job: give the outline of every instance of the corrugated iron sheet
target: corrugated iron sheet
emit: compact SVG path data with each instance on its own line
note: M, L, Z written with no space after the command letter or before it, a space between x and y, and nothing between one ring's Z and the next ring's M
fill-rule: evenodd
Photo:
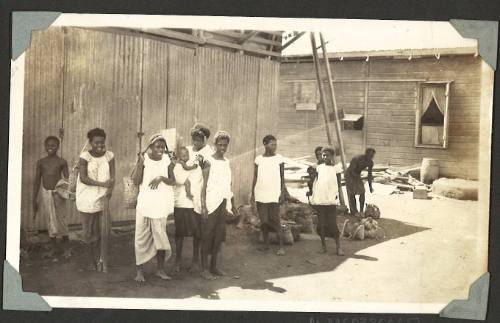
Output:
M107 148L116 155L117 181L111 204L113 222L134 219L134 211L123 209L122 177L129 175L136 160L136 154L151 134L166 127L176 127L184 145L190 143L189 130L196 121L206 123L214 133L218 130L228 130L233 137L228 154L233 168L233 189L237 204L245 202L250 193L256 142L261 148L261 137L266 133L272 133L278 111L279 62L229 52L215 48L199 48L195 50L135 36L75 28L60 29L52 28L34 37L32 49L27 52L26 64L25 119L23 174L23 227L30 229L42 229L46 226L42 218L33 223L30 216L34 163L42 155L43 145L40 139L49 134L57 134L59 128L65 128L61 151L71 168L78 160L78 156L86 139L86 133L93 127L103 127L107 133ZM70 224L80 222L74 204L67 220ZM139 133L144 133L141 144Z
M195 121L195 108L196 86L198 59L196 50L192 49L169 45L168 68L168 73L164 74L168 76L168 99L167 124L169 128L176 128L180 145L190 145L190 139L189 132Z
M33 187L36 163L38 159L45 157L44 140L47 136L52 135L58 136L59 130L62 126L62 92L63 38L62 30L59 28L42 31L36 31L32 33L31 45L26 52L25 68L26 72L25 78L24 101L23 142L22 211L21 209L23 227L28 230L45 227L46 219L39 216L33 219L32 203L33 197Z

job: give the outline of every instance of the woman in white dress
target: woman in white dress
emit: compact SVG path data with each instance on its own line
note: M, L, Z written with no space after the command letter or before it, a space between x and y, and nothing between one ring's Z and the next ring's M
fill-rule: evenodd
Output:
M174 212L174 195L173 188L175 181L173 170L174 165L166 154L166 140L162 135L158 134L151 137L149 143L149 152L143 156L141 155L138 167L134 181L136 185L140 185L136 211L135 250L137 270L137 275L135 280L141 282L145 281L143 269L143 264L147 262L156 256L157 262L157 270L155 275L165 280L172 279L166 273L164 269L164 265L166 254L171 255L171 246L168 238L166 229L167 225L167 216Z
M203 184L203 177L202 170L205 166L205 160L215 152L207 142L210 135L210 130L205 126L201 124L196 124L191 130L192 145L185 147L188 149L189 155L188 165L198 164L200 167L195 168L189 178L191 186L191 193L193 197L193 206L194 212L192 221L188 221L190 226L189 231L193 233L193 257L189 271L196 272L200 270L200 253L201 231L201 215L202 211L201 202L201 192Z

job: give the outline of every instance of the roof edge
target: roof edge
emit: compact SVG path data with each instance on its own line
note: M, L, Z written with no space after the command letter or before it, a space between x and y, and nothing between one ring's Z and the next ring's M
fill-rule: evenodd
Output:
M460 55L478 55L478 50L477 45L473 47L441 48L413 49L383 50L363 51L341 52L330 52L327 56L331 59L358 58L362 58L364 59L374 57L402 57L433 56L437 57L441 56ZM313 57L311 52L311 55L283 55L282 58L286 60L301 59ZM320 58L322 58L323 54L319 54Z

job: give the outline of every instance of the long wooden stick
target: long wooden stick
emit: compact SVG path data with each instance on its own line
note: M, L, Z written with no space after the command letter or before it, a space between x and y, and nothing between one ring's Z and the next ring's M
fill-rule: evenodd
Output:
M338 110L334 91L330 66L327 53L326 47L322 33L319 33L323 55L326 67L327 76L330 90L330 95L333 105L335 120L337 138L340 150L343 169L345 174L346 168L346 160L343 142L341 130L340 116Z
M317 50L316 42L313 34L311 31L310 35L311 43L313 54L314 63L318 87L320 94L320 102L322 109L324 118L324 122L329 146L333 146L332 141L333 143L332 136L329 124L330 122L328 114L326 108L326 102L323 90L321 77L319 67L319 60ZM345 202L343 192L341 189L339 192L339 201L342 206L345 206ZM343 159L343 168L345 174L345 163ZM338 138L338 131L337 136Z
M103 210L101 216L101 237L100 256L98 266L98 270L104 272L108 272L108 249L110 228L109 203L109 196L104 196L103 199Z
M321 79L319 68L319 61L316 44L315 38L313 33L311 31L310 36L314 63L316 76L320 97L320 104L322 109L324 120L324 124L325 126L328 143L331 147L333 144L332 136L331 132L328 114L326 110L326 102Z

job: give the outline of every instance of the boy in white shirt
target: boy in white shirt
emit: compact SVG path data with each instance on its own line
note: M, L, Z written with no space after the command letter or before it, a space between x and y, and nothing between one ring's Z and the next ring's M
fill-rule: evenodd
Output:
M283 240L280 219L280 203L284 199L286 192L284 177L284 161L282 155L276 154L277 146L277 139L272 135L266 135L263 139L265 150L264 154L256 157L255 161L253 187L252 191L251 202L256 202L258 214L261 222L261 226L264 242L264 247L258 250L265 251L269 250L269 231L272 229L277 233L279 242L279 249L276 254L281 256L285 254L283 248Z
M335 239L337 251L337 255L342 256L344 254L340 246L340 235L336 220L336 207L338 204L341 179L341 168L334 164L334 159L335 153L333 148L327 147L322 149L324 162L316 167L316 176L313 178L312 193L308 191L307 196L311 196L311 203L317 212L318 216L317 232L320 235L322 246L320 253L327 253L325 238L327 235Z

